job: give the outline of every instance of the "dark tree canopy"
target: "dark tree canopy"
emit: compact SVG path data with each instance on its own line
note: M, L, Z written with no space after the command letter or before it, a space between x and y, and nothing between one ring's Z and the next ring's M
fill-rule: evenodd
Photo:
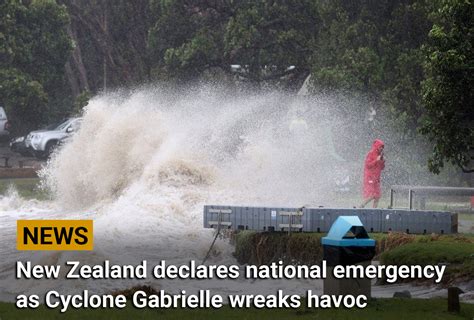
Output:
M33 128L43 121L48 119L53 110L54 100L62 93L58 92L64 89L64 65L69 56L73 44L65 31L70 20L65 7L58 5L55 1L41 0L32 1L28 4L13 0L5 0L0 6L0 33L2 40L0 44L0 103L6 108L10 118L14 122L28 128Z
M23 0L5 0L0 5L0 103L6 106L9 116L27 129L64 116L86 104L89 97L103 91L161 81L173 84L191 84L201 81L224 83L236 89L264 90L268 88L296 92L309 74L309 92L344 92L356 98L347 114L362 114L370 109L376 111L378 120L396 129L396 141L409 144L429 138L434 149L428 168L437 174L446 163L455 164L467 172L472 172L473 142L473 4L466 0L384 0L376 1L316 0L263 0L259 1L203 0ZM384 134L383 126L371 124L377 134ZM415 153L407 162L420 162ZM349 119L345 125L352 125Z
M461 0L444 0L437 16L437 20L429 34L429 41L426 47L428 57L425 65L427 77L423 85L423 98L426 109L423 126L420 131L425 134L435 143L432 157L429 162L430 168L433 172L439 172L446 160L461 167L464 172L474 172L474 7L471 1Z
M239 76L256 85L263 81L278 79L287 74L309 74L309 58L313 41L319 26L316 5L313 1L194 1L175 0L171 1L153 1L153 11L158 18L150 31L149 44L158 63L155 69L171 77L186 80L195 78L211 68L218 68L222 71L232 74L236 71ZM231 70L231 65L240 66L237 70Z

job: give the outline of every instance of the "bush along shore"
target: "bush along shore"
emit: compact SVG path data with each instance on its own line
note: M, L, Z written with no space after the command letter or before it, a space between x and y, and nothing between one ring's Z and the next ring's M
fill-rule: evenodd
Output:
M401 233L390 233L388 234L373 234L369 235L376 240L376 255L374 260L378 260L381 264L400 265L413 265L446 264L447 268L442 284L448 285L474 279L474 236L466 235L413 235ZM235 250L234 255L239 263L260 265L269 264L280 260L287 264L320 264L323 258L323 248L321 244L321 238L326 234L314 233L295 233L291 234L276 232L270 233L266 232L242 231L234 235Z

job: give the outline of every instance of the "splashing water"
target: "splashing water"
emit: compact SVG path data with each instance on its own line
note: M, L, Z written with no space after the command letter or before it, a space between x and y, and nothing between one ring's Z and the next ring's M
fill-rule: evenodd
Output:
M91 101L85 112L82 128L57 156L52 159L42 174L44 181L64 208L75 210L92 208L98 215L96 223L97 236L117 241L118 234L128 243L154 242L157 254L167 257L169 248L179 257L200 257L208 242L210 232L202 228L202 206L207 203L258 205L300 205L331 200L331 193L327 183L334 168L327 151L327 101L316 102L309 111L304 101L298 102L285 95L273 94L243 97L229 96L204 89L200 91L178 95L162 94L146 91L139 91L125 98L118 96L99 97ZM295 112L305 113L304 125L294 125Z
M292 204L296 205L305 202L328 201L329 195L324 182L331 181L323 174L334 169L327 151L329 129L324 108L315 107L305 114L304 124L299 128L292 110L308 108L284 95L270 94L266 96L228 97L204 90L197 95L170 96L139 92L119 101L109 97L95 98L89 105L84 116L83 126L72 142L52 161L43 173L47 186L51 188L62 205L69 208L87 208L102 202L113 201L122 196L126 196L132 185L137 184L143 187L142 193L160 195L164 188L172 189L183 198L189 193L212 200L252 203ZM211 195L218 192L220 196L213 200ZM181 200L176 206L189 205ZM315 183L316 179L324 183ZM221 198L223 193L229 196Z
M9 293L30 292L43 292L48 289L59 288L66 292L87 288L102 292L130 285L133 281L116 282L94 281L62 282L59 286L57 281L25 282L8 281L6 274L12 274L13 260L28 259L45 263L61 263L69 259L79 259L88 263L101 263L105 258L115 262L137 263L144 259L155 260L165 259L171 263L185 263L192 259L199 261L203 258L213 237L212 231L202 227L202 209L204 204L222 204L276 206L331 205L338 198L333 188L338 164L351 165L338 157L332 141L343 139L337 106L331 98L319 97L309 100L276 93L240 96L203 88L177 93L143 89L127 95L115 94L93 98L84 112L82 126L70 142L59 150L40 173L44 184L54 195L55 201L30 212L29 218L94 218L94 252L32 255L16 252L13 244L2 249L2 255L9 258L0 265L3 287ZM231 254L232 248L224 242L218 242L215 250L219 255L212 257L214 263L235 263ZM8 216L16 219L21 216L13 210L23 208L18 204L8 204L11 211ZM287 287L299 287L301 282L285 283ZM227 287L224 281L213 284L219 287ZM4 225L11 227L15 221L10 219ZM161 282L159 286L166 287L166 282ZM275 287L284 285L278 281ZM168 284L170 291L175 286ZM212 286L212 281L205 284Z

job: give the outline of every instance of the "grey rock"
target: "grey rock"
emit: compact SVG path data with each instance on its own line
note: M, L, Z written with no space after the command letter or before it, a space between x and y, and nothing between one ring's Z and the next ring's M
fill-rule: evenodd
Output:
M462 290L467 292L470 291L474 291L474 280L472 280L468 282L461 285L460 286Z

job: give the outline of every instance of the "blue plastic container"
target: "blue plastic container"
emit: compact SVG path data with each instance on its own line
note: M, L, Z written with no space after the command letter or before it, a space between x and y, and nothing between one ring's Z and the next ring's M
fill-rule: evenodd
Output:
M325 259L329 266L340 265L349 265L371 260L375 255L375 240L370 239L361 221L358 216L340 216L332 225L327 236L322 238L323 252L324 261Z

